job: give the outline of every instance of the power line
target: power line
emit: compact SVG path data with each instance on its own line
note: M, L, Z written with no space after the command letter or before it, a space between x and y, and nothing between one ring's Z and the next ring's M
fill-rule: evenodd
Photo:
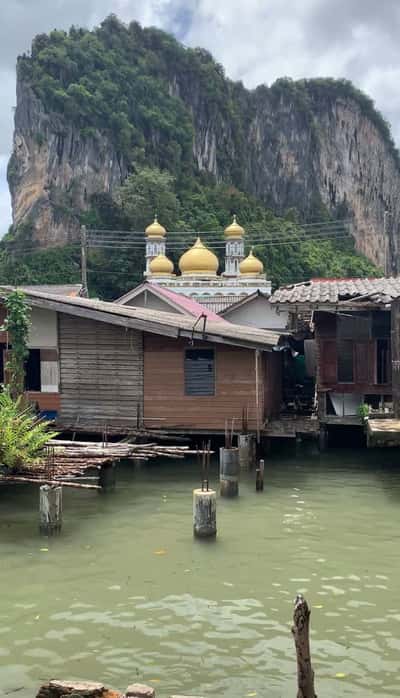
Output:
M341 236L339 235L329 239L325 237L291 240L270 243L269 241L264 241L256 244L257 247L276 247L289 245L290 246L298 244L304 244L310 242L320 243L325 242L331 242L349 240L353 239L348 235L346 234ZM134 244L117 245L113 244L103 244L99 245L91 246L88 249L130 250L139 250L144 249L144 245ZM208 249L213 250L225 250L225 245L221 244L217 245L209 245ZM186 245L178 245L171 250L173 251L177 251L181 249L186 249Z
M307 230L309 228L321 227L326 228L334 226L341 226L350 225L353 221L353 219L346 219L342 220L323 221L305 224L301 224L290 221L284 221L289 226L293 226L297 229ZM220 235L224 233L224 228L222 228L200 231L202 230L167 231L166 235L201 235L215 234ZM145 231L126 230L116 229L88 228L86 233L106 233L138 235L142 235L145 236ZM245 231L255 230L260 231L260 224L252 224L245 227ZM265 228L268 228L268 222L264 224Z
M346 235L350 237L349 232L342 228L338 228L327 231L315 231L313 234L309 233L297 233L295 232L291 235L284 235L280 234L271 237L267 237L259 233L244 240L245 244L252 244L267 242L271 243L275 242L279 242L283 240L312 240L316 237L322 237L326 239L340 235ZM104 243L126 244L143 246L147 243L145 239L137 240L130 238L108 236L104 235L93 237L89 237L88 241L91 246L100 245ZM188 244L187 240L174 240L166 244L169 247L180 246L184 246ZM227 242L220 238L214 238L211 240L207 240L207 245L219 244L225 246Z
M320 237L326 239L331 239L339 235L344 235L351 237L350 233L344 230L340 229L328 232L321 232L307 235L295 234L290 236L284 235L269 237L262 235L254 235L243 241L246 244L255 244L267 242L272 243L284 240L293 241L306 240L312 240L316 237ZM103 244L121 244L128 245L145 246L146 240L140 240L117 238L103 236L99 238L89 238L88 243L90 247L100 246ZM170 250L175 247L186 247L191 244L194 239L189 240L175 240L167 242L167 246ZM215 238L204 240L208 247L215 245L221 245L225 247L226 243L220 239Z

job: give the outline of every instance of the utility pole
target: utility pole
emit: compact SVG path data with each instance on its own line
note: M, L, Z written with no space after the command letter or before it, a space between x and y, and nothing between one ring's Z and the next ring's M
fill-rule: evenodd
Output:
M81 228L81 278L82 290L81 295L84 297L88 297L88 292L87 269L87 235L86 226L82 225Z

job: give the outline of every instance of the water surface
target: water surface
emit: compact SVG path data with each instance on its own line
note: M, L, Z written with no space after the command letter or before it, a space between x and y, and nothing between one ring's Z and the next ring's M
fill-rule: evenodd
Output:
M119 467L117 492L107 495L73 489L64 492L64 525L61 537L50 541L37 535L38 493L36 485L0 488L0 694L32 698L39 684L52 677L99 680L122 690L134 680L152 684L161 698L174 693L235 698L252 695L291 698L296 695L294 649L290 629L294 596L301 591L312 605L312 650L318 696L373 698L400 695L399 653L400 649L400 460L396 452L330 451L322 457L307 450L298 456L277 454L267 461L265 491L256 494L253 473L242 476L239 500L218 500L218 535L216 543L193 541L191 489L199 483L197 464L179 460L155 463L138 472L130 466Z

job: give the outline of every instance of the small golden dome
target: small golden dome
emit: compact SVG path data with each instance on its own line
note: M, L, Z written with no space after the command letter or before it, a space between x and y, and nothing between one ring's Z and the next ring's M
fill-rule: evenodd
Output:
M150 263L149 268L151 275L160 276L172 275L174 271L174 266L172 261L167 257L163 254L159 254L158 256L152 259Z
M249 254L240 264L239 268L241 276L257 276L263 273L264 269L263 263L258 258L254 256L252 247Z
M245 235L245 231L243 227L242 227L237 223L236 214L235 216L234 214L232 223L225 229L224 234L226 238L241 238Z
M145 231L146 236L149 237L164 237L166 234L166 230L158 221L157 216L155 216L154 221L154 222L147 227Z
M208 275L216 275L219 264L218 259L214 253L205 247L200 238L198 237L194 245L180 257L179 264L179 269L183 275L191 274Z

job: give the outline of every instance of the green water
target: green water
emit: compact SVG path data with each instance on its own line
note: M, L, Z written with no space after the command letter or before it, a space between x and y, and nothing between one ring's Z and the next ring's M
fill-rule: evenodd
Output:
M134 680L152 684L160 698L175 693L236 698L256 693L269 698L295 696L295 661L290 626L294 595L301 590L312 605L312 651L318 695L325 698L341 696L379 697L400 695L399 653L400 649L400 458L397 452L337 451L320 456L306 452L299 456L278 454L267 462L265 492L255 494L253 474L242 476L239 500L218 500L218 538L214 544L192 540L191 490L198 485L197 465L182 461L159 462L136 473L130 466L119 467L117 492L107 495L73 489L64 492L64 527L60 539L42 539L37 533L37 487L0 488L0 694L31 698L40 683L52 677L100 680L121 690Z

